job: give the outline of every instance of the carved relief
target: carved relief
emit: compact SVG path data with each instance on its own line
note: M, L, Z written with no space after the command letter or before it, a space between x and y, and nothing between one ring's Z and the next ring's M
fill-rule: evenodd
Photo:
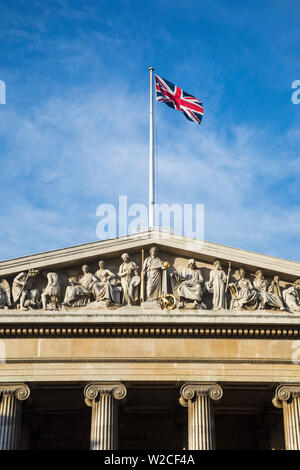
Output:
M6 279L2 279L0 283L0 308L9 308L11 305L11 293L9 284Z
M100 260L98 264L99 268L95 273L96 281L93 286L92 290L94 297L97 302L105 302L106 306L121 306L121 290L120 282L115 274L110 270L105 268L105 264L103 260Z
M283 310L285 309L283 305L282 301L279 296L271 292L270 293L268 282L269 281L265 280L261 269L258 269L255 274L255 278L253 283L258 293L259 304L258 307L259 309L263 309L268 306L272 308ZM272 289L278 281L274 281Z
M123 262L120 266L119 270L118 275L121 279L121 283L123 292L122 299L122 306L127 304L132 305L137 305L139 297L138 287L140 284L141 279L138 273L138 267L135 262L131 261L128 253L123 253L121 257Z
M238 272L239 273L240 279L234 283L229 283L229 286L231 294L231 298L230 309L240 309L242 308L253 309L257 308L258 302L258 292L254 288L254 287L249 279L245 277L245 270L241 267Z
M180 301L178 308L184 308L185 302L193 302L193 307L196 309L201 308L206 309L205 305L202 301L204 291L204 287L203 285L204 281L202 276L200 272L197 268L196 263L194 259L190 259L186 268L183 269L180 274L176 273L177 272L171 273L171 276L177 279L180 283L177 289Z
M63 305L68 306L82 306L86 305L90 302L91 298L93 285L98 281L95 276L89 272L89 268L87 265L83 265L82 268L83 276L77 282L77 279L73 277L69 278L69 284L66 290Z
M21 310L27 310L30 308L40 308L41 304L40 291L38 288L34 287L34 279L41 273L36 269L32 269L27 272L21 272L14 278L12 287L13 305L14 307L18 305Z
M162 293L162 275L163 263L161 259L157 255L159 250L155 247L151 247L149 256L145 260L143 267L143 274L146 278L146 302L157 302L160 300Z
M47 273L47 278L48 282L46 287L43 291L41 295L42 306L46 310L59 310L60 294L60 286L58 273L54 272Z
M285 303L288 308L291 312L300 312L300 293L299 295L300 287L300 279L299 279L294 282L294 284L284 290L283 291L282 295Z
M209 280L206 285L208 291L213 294L213 306L214 310L219 310L225 308L225 288L227 279L227 275L222 269L220 261L216 260L213 264L213 268L210 272Z
M185 309L218 310L222 309L235 310L277 310L293 312L300 312L300 279L290 284L285 281L280 281L279 276L266 279L261 269L256 270L255 274L245 272L244 268L237 268L231 276L231 266L229 262L228 273L223 269L220 261L216 259L212 265L193 258L188 260L169 253L159 256L157 247L153 246L143 263L143 255L136 254L122 253L121 258L114 258L107 267L103 260L79 267L73 266L56 271L40 271L36 268L21 272L13 277L0 280L0 309L40 309L53 311L70 308L91 306L96 309L129 307L156 308L171 312L174 308Z

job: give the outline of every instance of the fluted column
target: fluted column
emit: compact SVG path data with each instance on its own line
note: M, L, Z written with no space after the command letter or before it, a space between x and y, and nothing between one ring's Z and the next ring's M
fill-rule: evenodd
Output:
M115 450L118 446L118 405L117 401L125 398L127 391L125 386L120 383L91 383L86 386L84 390L85 400L86 404L92 407L91 427L90 448L92 450Z
M216 384L194 383L182 385L180 392L180 402L182 406L188 407L188 450L208 450L215 449L216 445L215 438L214 412L213 405L213 401L217 401L221 399L223 391L220 385Z
M283 408L284 436L285 434L285 448L288 450L300 450L300 384L290 384L288 385L281 385L277 387L273 401L274 406L278 408Z
M30 394L30 388L25 384L0 384L0 450L14 450L18 449L21 429L21 416L22 406L21 402L27 399Z

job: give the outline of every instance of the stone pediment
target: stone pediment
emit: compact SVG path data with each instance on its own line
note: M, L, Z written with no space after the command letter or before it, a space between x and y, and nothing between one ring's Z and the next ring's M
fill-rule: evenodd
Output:
M160 299L165 293L174 296L174 304L185 309L216 310L281 310L297 312L300 307L297 281L300 277L300 263L238 249L164 233L158 230L150 230L133 235L46 252L0 262L0 274L2 294L1 308L8 308L7 312L21 308L68 311L78 308L101 309L146 309L160 308ZM128 266L120 256L127 252L132 267L130 276L126 270ZM149 251L154 245L158 251L153 259L148 259ZM220 260L220 266L213 265L216 260ZM99 272L99 260L104 264ZM87 283L80 284L85 275ZM188 264L191 259L195 261L193 266ZM262 270L261 275L257 274L257 270ZM126 275L120 274L123 268ZM242 267L245 274L240 275ZM81 268L86 265L85 272ZM144 275L142 268L144 263Z

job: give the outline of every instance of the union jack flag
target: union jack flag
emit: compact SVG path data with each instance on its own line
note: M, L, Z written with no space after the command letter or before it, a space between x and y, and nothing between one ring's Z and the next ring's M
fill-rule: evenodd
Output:
M165 79L155 75L156 100L164 102L170 107L174 109L182 111L187 119L188 119L199 124L201 123L203 112L202 102L184 91L177 86L173 84Z

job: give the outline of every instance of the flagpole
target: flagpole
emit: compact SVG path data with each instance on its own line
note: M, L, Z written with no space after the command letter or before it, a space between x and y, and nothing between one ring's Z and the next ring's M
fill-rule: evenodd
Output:
M149 228L154 228L154 126L153 103L153 74L154 68L150 66L149 70L150 74L150 131L149 136L150 140L149 145Z

